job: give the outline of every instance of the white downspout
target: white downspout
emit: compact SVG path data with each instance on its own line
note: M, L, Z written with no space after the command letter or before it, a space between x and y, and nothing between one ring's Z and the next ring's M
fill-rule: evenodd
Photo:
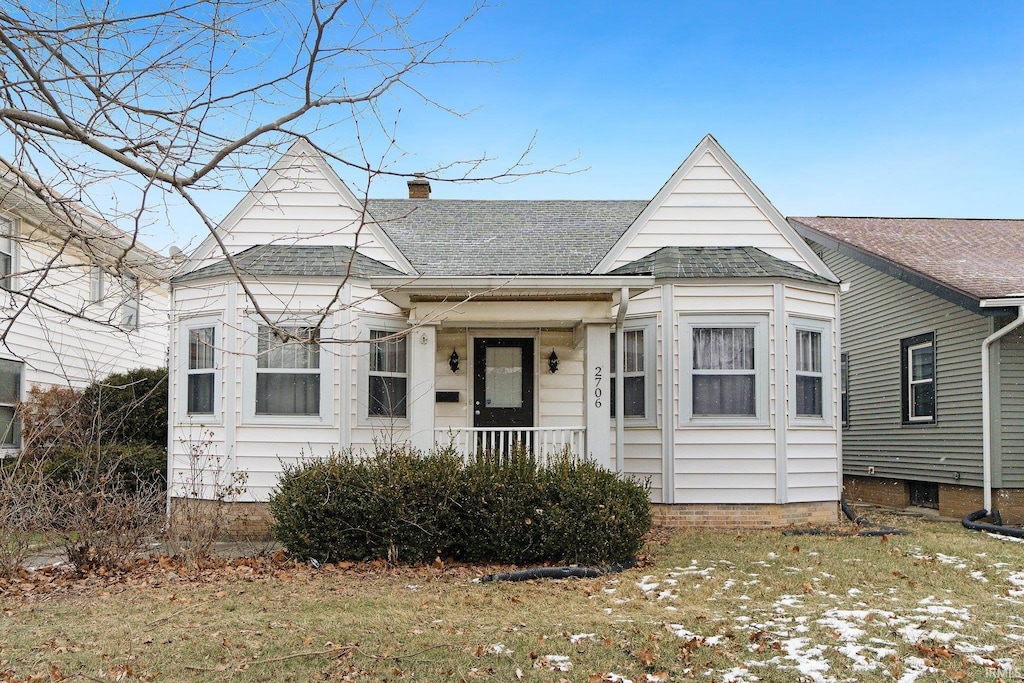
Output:
M624 378L625 355L623 326L629 303L629 291L628 287L621 288L616 321L616 357L615 361L616 367L615 385L616 389L616 407L615 414L616 424L615 428L616 440L616 472L621 476L624 471Z
M991 344L1010 332L1024 325L1024 304L1018 304L1018 314L1015 320L992 334L983 341L982 348L982 407L983 429L983 476L984 508L989 514L993 513L992 504L992 442L990 368L990 348Z

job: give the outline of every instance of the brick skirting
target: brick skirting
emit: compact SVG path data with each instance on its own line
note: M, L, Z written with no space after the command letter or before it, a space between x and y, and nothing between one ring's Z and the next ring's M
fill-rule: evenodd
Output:
M844 478L844 494L847 501L851 503L863 502L901 509L910 506L908 486L906 480L875 477L848 476ZM938 513L944 517L961 518L984 507L983 489L979 487L938 484ZM1004 523L1015 526L1024 524L1024 489L995 489L993 493L993 505L1002 515Z
M652 511L655 524L674 528L697 527L724 528L776 528L789 526L833 524L838 521L838 504L834 502L817 502L781 504L681 504L674 505L652 504ZM209 508L212 514L214 506L223 505L223 540L267 540L270 536L270 525L272 520L266 503L218 503L214 501L189 501ZM171 519L174 524L176 507L182 503L181 499L171 498Z
M833 501L781 504L651 504L655 524L674 528L697 527L720 528L776 528L790 526L834 524L839 520L838 502Z

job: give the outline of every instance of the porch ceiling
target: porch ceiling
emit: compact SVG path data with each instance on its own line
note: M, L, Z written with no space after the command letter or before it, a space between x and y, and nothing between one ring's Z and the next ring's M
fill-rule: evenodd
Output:
M404 309L428 302L454 308L471 303L550 302L571 303L604 302L607 307L617 302L623 289L632 297L655 286L655 278L645 276L498 276L476 277L422 277L412 278L406 277L371 277L370 284L387 300Z

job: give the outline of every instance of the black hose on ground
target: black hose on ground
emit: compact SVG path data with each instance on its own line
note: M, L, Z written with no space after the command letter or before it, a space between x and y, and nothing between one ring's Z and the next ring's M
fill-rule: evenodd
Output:
M845 499L841 499L840 504L844 515L856 525L870 528L854 531L844 531L832 529L795 529L782 532L786 536L802 535L850 537L872 537L894 535L910 535L910 531L882 525L876 525L866 518L856 515Z
M990 516L988 510L982 509L962 517L962 523L964 527L972 530L983 531L995 534L1016 538L1024 539L1024 529L1003 526L1001 517L996 511L991 515L996 524L982 523L978 521Z
M483 583L499 581L508 581L513 582L547 578L596 578L607 574L616 573L635 567L637 561L631 560L627 562L597 567L577 567L573 566L561 567L539 567L504 573L492 574L482 577L478 580Z

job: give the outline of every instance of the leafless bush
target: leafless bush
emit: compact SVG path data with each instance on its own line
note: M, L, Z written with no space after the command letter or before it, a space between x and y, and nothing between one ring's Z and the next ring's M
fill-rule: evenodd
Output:
M227 504L234 502L247 490L248 473L241 471L227 471L222 457L212 453L213 434L205 431L197 441L183 441L188 459L187 467L171 487L173 503L171 510L168 544L171 552L182 557L187 564L195 565L210 557L215 543L224 537L227 529Z
M163 524L163 493L159 487L151 483L128 482L116 472L116 463L111 463L108 467L96 470L80 470L68 479L47 481L46 497L53 510L49 525L49 533L63 549L67 561L81 571L108 571L120 568L145 549L145 544L161 533Z
M18 457L0 460L0 577L8 577L16 573L23 564L33 547L45 541L48 524L46 486L38 467L33 467Z

